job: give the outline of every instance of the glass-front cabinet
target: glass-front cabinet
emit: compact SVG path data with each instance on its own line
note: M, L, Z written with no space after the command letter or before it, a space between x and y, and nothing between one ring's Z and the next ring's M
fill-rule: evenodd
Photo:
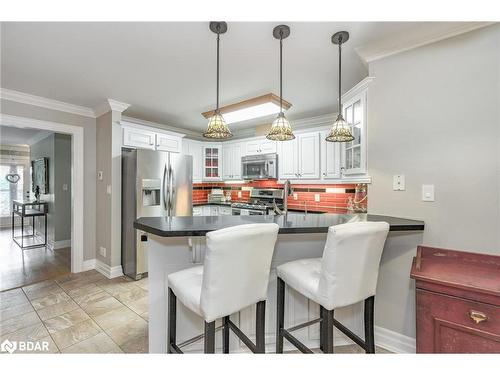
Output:
M345 120L350 124L352 133L354 137L354 141L343 144L343 175L366 174L366 91L364 91L351 98L343 104L344 116Z
M221 180L222 168L221 157L222 159L222 146L219 144L205 144L203 147L203 180L211 180L216 181Z

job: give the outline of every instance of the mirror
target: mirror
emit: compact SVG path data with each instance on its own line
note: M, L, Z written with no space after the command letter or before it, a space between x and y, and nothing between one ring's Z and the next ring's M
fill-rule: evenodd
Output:
M48 164L48 158L45 157L31 161L32 173L32 191L35 191L36 186L39 186L40 194L48 194L49 192Z

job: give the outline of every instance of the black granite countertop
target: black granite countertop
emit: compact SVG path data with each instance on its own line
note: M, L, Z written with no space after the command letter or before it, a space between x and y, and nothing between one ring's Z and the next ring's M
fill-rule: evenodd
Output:
M212 216L164 217L141 217L134 222L134 228L149 233L164 237L204 236L208 232L232 226L253 223L277 223L280 227L279 233L286 234L315 233L327 233L329 226L355 221L384 221L390 224L390 231L420 231L424 229L424 222L387 216L366 214L335 214L307 215L289 212L287 216L259 215L250 215L234 216L230 215Z

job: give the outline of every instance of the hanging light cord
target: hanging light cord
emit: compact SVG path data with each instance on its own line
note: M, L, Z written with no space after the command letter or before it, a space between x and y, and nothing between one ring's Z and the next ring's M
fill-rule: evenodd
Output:
M220 32L220 27L218 24L217 29L217 55L216 64L217 68L216 77L217 82L216 85L216 113L218 113L219 109L219 52Z
M283 113L282 98L282 55L283 37L283 32L284 31L280 30L280 113Z
M338 78L339 82L338 97L338 109L340 115L342 111L341 104L341 61L342 47L341 49L342 43L342 35L340 35L339 38L339 74Z

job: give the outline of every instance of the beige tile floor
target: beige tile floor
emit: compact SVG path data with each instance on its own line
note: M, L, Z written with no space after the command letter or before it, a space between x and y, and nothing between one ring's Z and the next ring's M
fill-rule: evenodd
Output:
M48 341L50 353L148 353L148 280L133 281L125 277L121 277L110 280L94 270L78 274L71 274L0 293L0 343L7 339L14 341ZM335 353L363 353L362 349L356 345L336 346ZM389 353L385 349L376 347L376 353ZM299 352L290 350L290 354Z
M78 274L71 274L0 293L0 343L7 339L14 341L48 341L50 353L146 353L148 349L148 334L147 279L135 281L122 277L110 280L94 270Z

